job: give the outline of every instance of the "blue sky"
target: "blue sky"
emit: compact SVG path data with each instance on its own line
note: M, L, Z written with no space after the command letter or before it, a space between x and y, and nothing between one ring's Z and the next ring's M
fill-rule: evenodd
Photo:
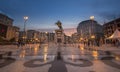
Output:
M115 18L120 16L120 8L119 10L120 4L120 0L0 0L0 12L7 14L10 17L14 19L14 24L15 26L19 26L22 30L23 29L23 25L24 21L23 17L25 16L29 16L29 20L27 22L27 28L30 29L53 29L58 27L55 25L55 21L56 23L59 19L63 24L63 28L76 28L79 22L83 21L84 20L88 20L90 16L94 15L96 20L101 24L103 24L104 21L109 21Z

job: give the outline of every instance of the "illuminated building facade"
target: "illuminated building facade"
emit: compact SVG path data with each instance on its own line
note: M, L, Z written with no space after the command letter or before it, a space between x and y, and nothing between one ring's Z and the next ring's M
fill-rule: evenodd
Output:
M118 29L120 32L120 18L116 19L107 23L104 24L103 27L105 37L109 37L113 34L116 29Z
M9 17L5 15L0 13L0 35L3 39L8 40L15 38L17 42L18 39L19 29L19 28L15 26L13 26L13 19L12 19Z
M78 39L88 40L86 41L93 39L96 41L98 41L102 38L100 37L103 37L103 29L102 25L98 24L98 22L94 20L86 20L81 22L80 22L77 28L77 32L80 38Z

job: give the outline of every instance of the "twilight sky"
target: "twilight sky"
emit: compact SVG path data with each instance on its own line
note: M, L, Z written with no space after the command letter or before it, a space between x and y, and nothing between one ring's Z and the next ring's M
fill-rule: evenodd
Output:
M30 29L53 29L58 27L55 25L55 21L56 23L59 19L63 24L63 28L76 28L79 22L83 21L84 20L88 20L90 16L94 15L96 20L102 25L105 20L106 22L118 17L120 17L120 0L0 0L0 12L6 14L10 17L14 19L14 24L15 26L19 26L21 29L22 31L23 27L24 21L23 17L25 16L29 16L29 18L27 22L27 28Z

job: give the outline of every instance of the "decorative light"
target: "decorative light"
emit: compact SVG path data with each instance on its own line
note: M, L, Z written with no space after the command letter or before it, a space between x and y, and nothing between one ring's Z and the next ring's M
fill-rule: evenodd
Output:
M28 20L28 16L24 16L24 20Z
M94 34L93 36L92 34L91 38L95 38Z
M98 59L98 52L96 51L92 51L92 54L95 59Z
M48 34L48 32L44 32L47 34Z
M90 16L90 20L94 20L94 16Z

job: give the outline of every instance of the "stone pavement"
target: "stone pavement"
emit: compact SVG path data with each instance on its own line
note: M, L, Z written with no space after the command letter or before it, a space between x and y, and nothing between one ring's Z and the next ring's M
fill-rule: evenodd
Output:
M104 51L108 51L112 54L118 56L120 59L120 45L119 47L113 46L109 44L105 45L104 43L104 45L97 47L99 46L88 46L90 47L86 46L86 48L90 48L94 50Z
M0 59L0 68L4 67L16 61L15 60L14 58L6 57L7 58Z
M114 57L110 59L107 58L109 58L108 55L104 55L99 54L94 56L93 53L93 51L91 51L81 48L83 47L79 48L73 46L61 47L61 52L62 58L59 60L57 60L56 53L57 51L56 46L50 45L49 44L49 48L47 45L42 45L40 49L39 46L35 45L32 46L34 47L27 46L22 48L18 53L18 51L14 53L11 57L11 58L15 59L15 61L5 66L0 68L0 72L120 72L120 61L115 59ZM14 49L13 46L10 46L10 48ZM22 53L23 56L18 56Z
M113 61L111 60L114 60L114 57L103 57L102 60L105 64L110 66L113 67L120 69L120 65L116 63Z
M64 59L57 60L59 59L55 58L54 62L53 62L51 67L49 68L48 72L67 72L67 69L63 60Z

